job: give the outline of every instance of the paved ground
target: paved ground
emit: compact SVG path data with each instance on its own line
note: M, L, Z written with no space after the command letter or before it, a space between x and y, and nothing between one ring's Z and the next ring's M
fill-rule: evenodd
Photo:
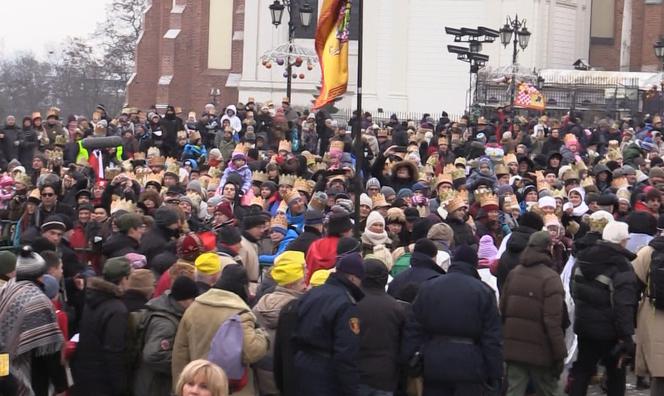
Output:
M630 373L627 380L627 392L624 394L627 396L650 396L649 390L636 390L635 387L636 380L634 376ZM597 385L588 391L588 396L599 396L606 395Z

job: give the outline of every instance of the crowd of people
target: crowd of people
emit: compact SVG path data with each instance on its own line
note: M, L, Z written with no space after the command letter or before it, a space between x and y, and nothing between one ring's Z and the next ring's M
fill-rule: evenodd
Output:
M664 216L660 216L664 183L664 131L660 115L614 121L608 117L589 120L574 111L560 118L515 115L502 108L478 118L434 119L374 121L370 113L356 114L347 123L321 111L296 111L285 97L281 104L248 102L183 114L175 107L147 109L126 108L114 118L99 104L90 118L73 114L64 119L55 107L20 120L10 114L0 132L0 239L5 245L0 253L0 395L262 395L384 396L395 395L583 395L599 380L610 396L625 394L627 368L635 369L638 386L664 396ZM351 126L359 124L361 145L353 146Z

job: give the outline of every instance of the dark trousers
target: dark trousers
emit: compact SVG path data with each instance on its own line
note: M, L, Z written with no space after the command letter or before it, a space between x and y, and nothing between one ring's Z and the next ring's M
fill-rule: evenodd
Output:
M500 394L497 390L490 390L485 385L477 383L442 383L428 384L425 380L423 392L423 396L496 396Z
M606 367L607 383L607 392L608 396L622 396L625 394L626 372L624 367L618 367L618 357L611 354L618 341L603 341L581 338L579 338L578 347L578 357L571 370L572 379L570 396L585 396L592 377L596 370L596 367L599 362Z

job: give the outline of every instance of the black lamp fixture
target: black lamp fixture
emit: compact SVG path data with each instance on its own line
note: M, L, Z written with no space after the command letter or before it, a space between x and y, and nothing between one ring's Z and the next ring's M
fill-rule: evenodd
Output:
M300 22L301 26L306 28L310 26L313 14L313 8L309 3L305 1L305 3L299 8Z
M523 51L524 50L525 50L528 45L531 34L527 29L525 25L525 21L524 20L524 25L522 29L518 32L518 37L519 45Z
M512 35L513 31L509 24L506 23L500 30L500 36L501 42L505 48L506 46L510 44L510 43L512 39Z
M507 47L510 43L513 44L512 63L512 71L510 101L510 103L513 107L516 87L516 79L517 57L520 47L522 51L528 46L531 35L531 33L526 27L526 19L519 19L517 14L513 20L509 15L506 19L506 22L499 31L500 39L504 47Z
M664 64L664 37L661 37L653 46L656 57ZM664 65L663 68L664 70Z
M280 25L282 20L283 14L285 8L283 4L278 0L274 0L274 1L269 7L271 14L272 19L272 23L275 27Z

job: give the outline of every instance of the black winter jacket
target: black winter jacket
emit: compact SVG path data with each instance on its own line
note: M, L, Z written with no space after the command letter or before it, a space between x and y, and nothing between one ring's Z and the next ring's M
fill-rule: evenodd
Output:
M619 245L600 240L593 246L579 253L574 270L570 288L575 304L575 318L574 329L576 334L582 338L590 338L596 340L610 341L627 338L634 334L634 316L637 303L636 293L637 279L630 262L637 256ZM610 287L596 278L601 274L611 279L614 291L610 292Z
M398 274L389 285L387 293L393 297L401 301L412 302L416 295L421 284L431 279L439 276L445 274L445 271L437 265L433 258L429 257L422 253L413 251L410 263L411 267Z
M322 234L316 228L304 225L304 231L286 247L286 251L297 251L302 252L306 255L309 248L313 242L322 237Z
M512 232L507 243L505 252L500 256L497 272L497 285L500 292L504 284L510 271L519 265L521 254L526 247L530 236L537 230L523 226L518 226Z
M447 274L431 280L423 284L415 301L405 327L401 359L408 360L418 351L422 354L423 365L424 395L447 394L443 389L451 383L491 383L496 385L503 373L503 357L501 324L494 292L480 280L477 271L473 265L457 261L452 264Z
M455 246L467 245L475 249L478 247L478 241L475 237L473 233L472 229L468 224L461 220L457 218L452 216L448 216L445 222L451 227L454 232L454 242Z
M140 248L139 242L124 233L118 232L110 236L103 244L102 250L103 254L106 258L110 258L123 256L129 253L138 253Z
M99 278L91 278L88 282L86 302L80 326L80 338L73 362L74 376L76 387L75 395L98 395L119 396L124 394L127 383L127 376L125 362L126 334L128 323L128 312L121 298L121 292L118 286Z

